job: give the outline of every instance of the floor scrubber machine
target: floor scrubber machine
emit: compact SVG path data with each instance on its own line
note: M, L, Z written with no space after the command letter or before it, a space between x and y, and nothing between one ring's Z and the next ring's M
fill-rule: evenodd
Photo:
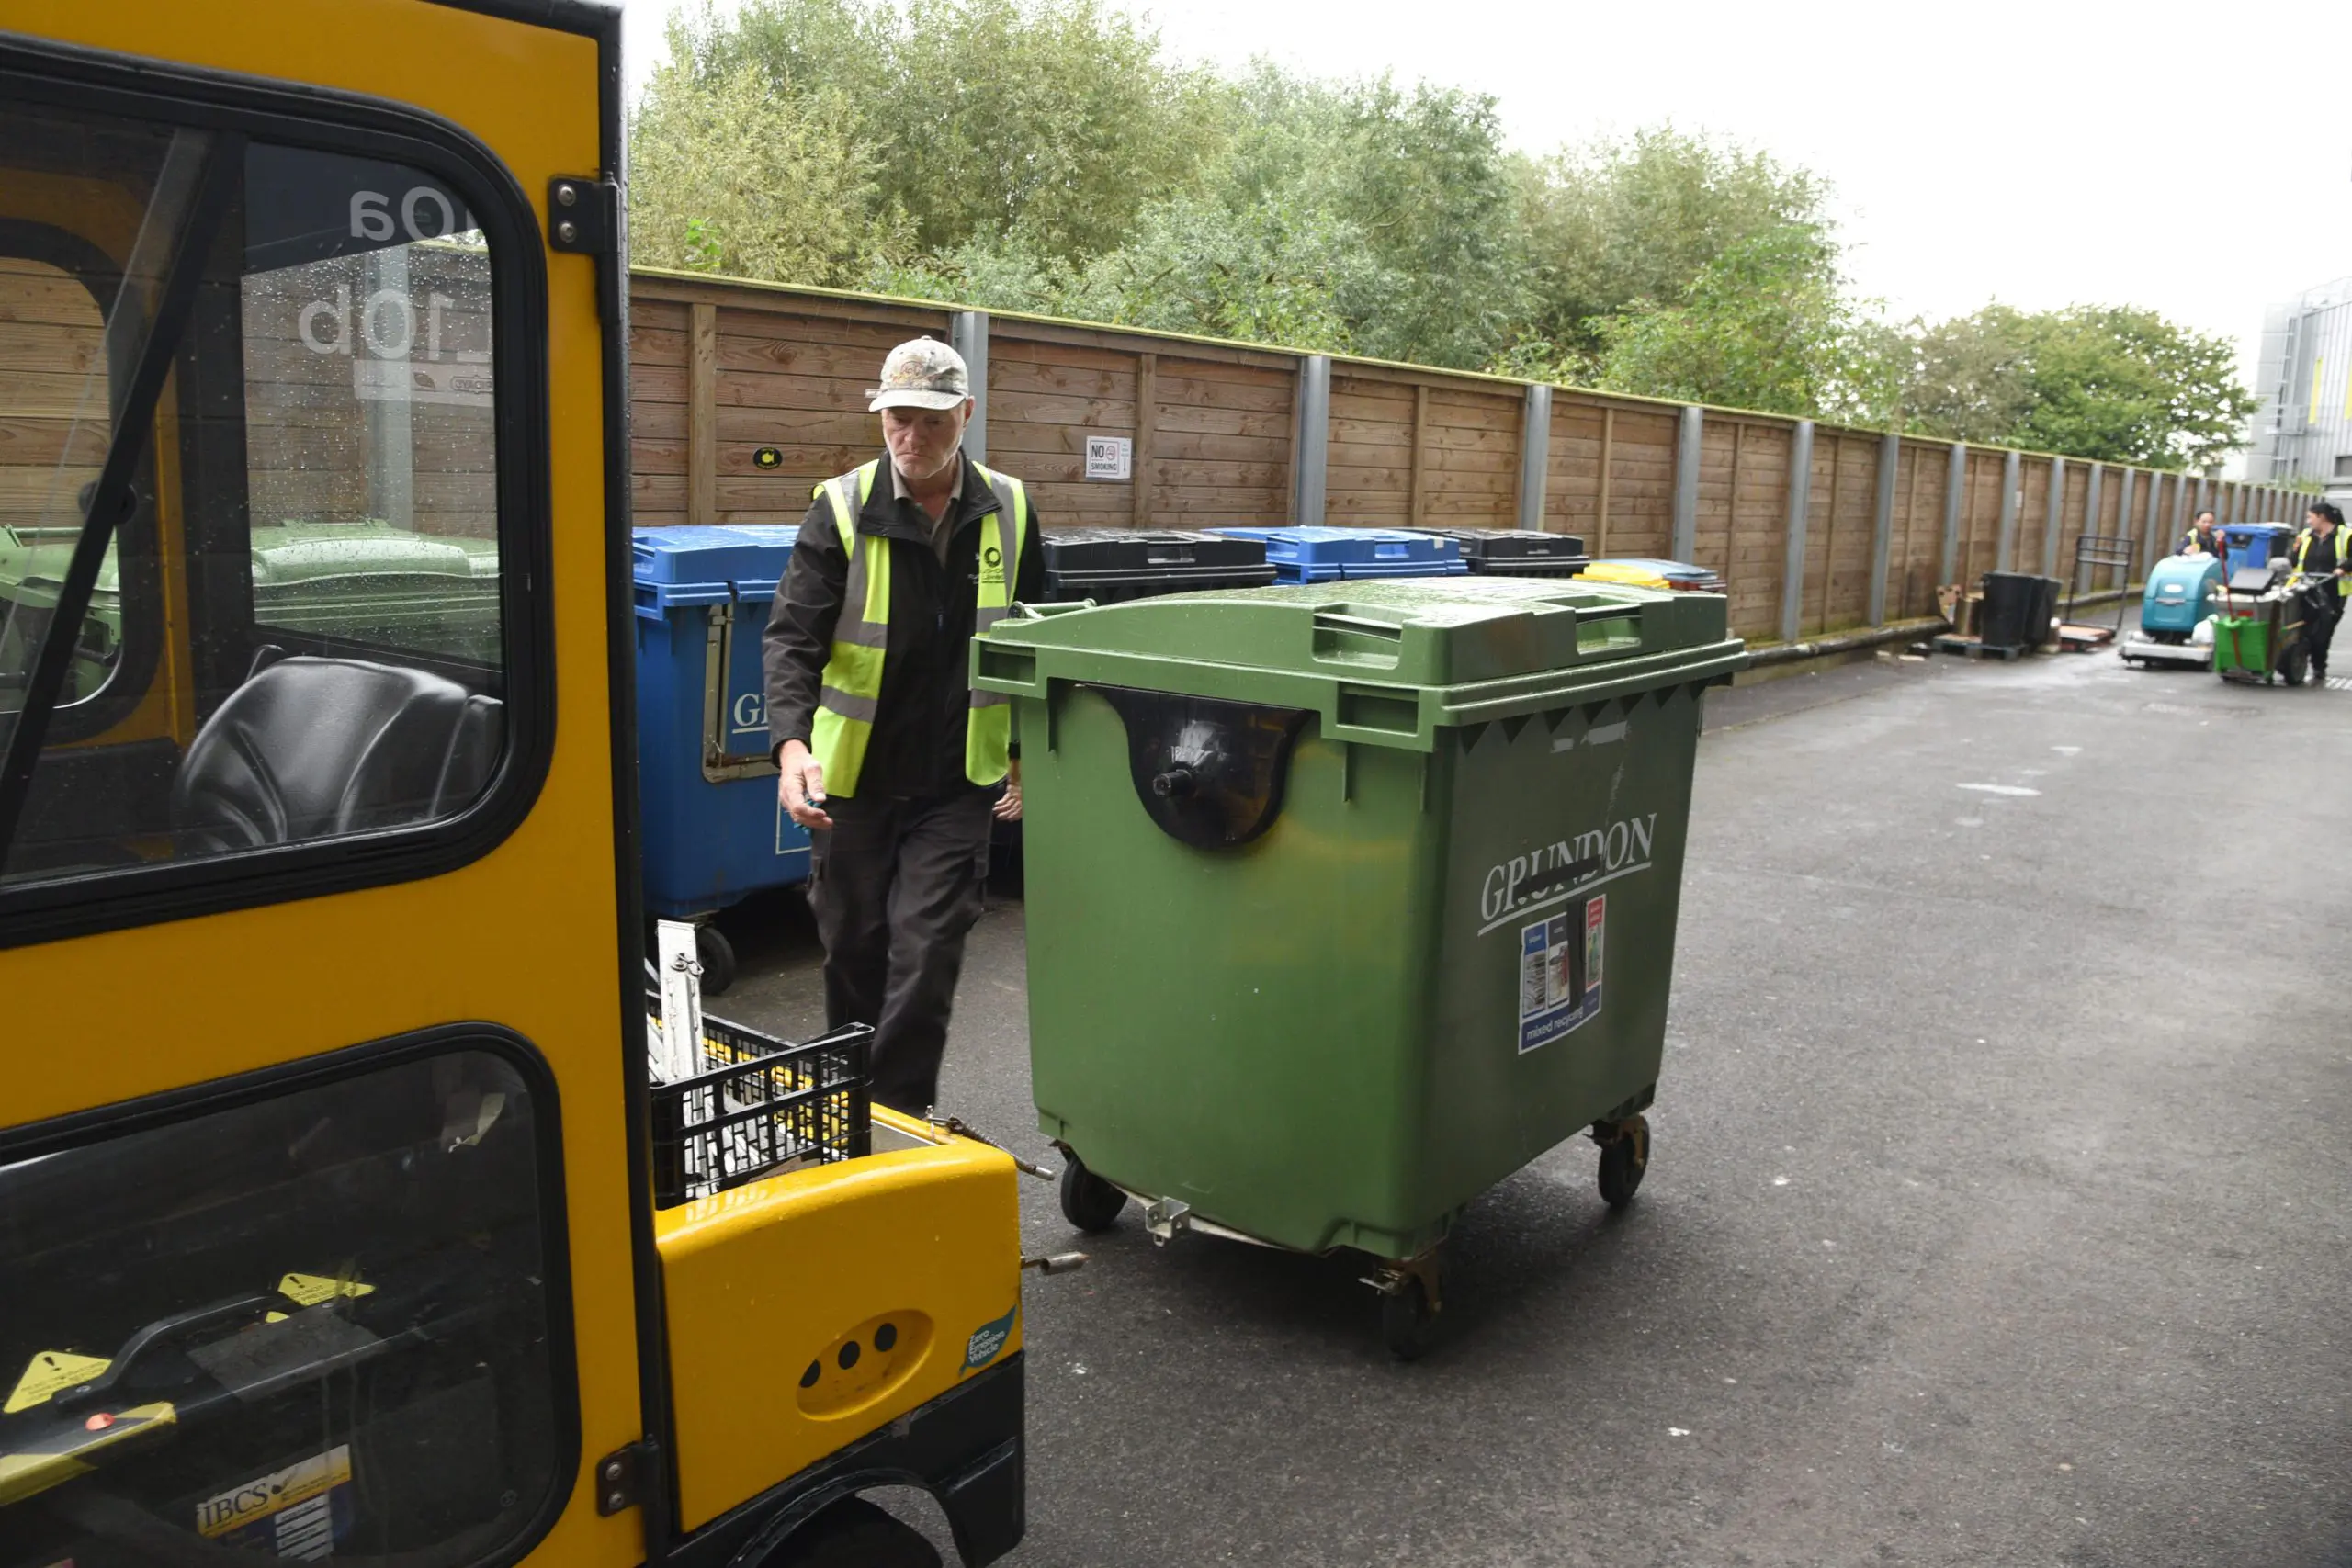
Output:
M2223 562L2215 557L2201 554L2168 557L2157 562L2147 577L2138 630L2119 644L2119 655L2125 662L2149 669L2169 666L2210 670L2212 662L2211 641L2196 637L2198 626L2213 614L2223 584Z

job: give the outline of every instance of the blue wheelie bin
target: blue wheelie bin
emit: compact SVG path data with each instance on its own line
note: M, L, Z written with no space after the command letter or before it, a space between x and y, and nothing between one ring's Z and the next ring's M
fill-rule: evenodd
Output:
M1222 527L1209 531L1230 537L1263 541L1268 563L1273 566L1281 583L1309 583L1381 578L1465 575L1469 570L1457 539L1408 530L1316 525Z
M2238 524L2227 525L2221 530L2226 553L2225 569L2233 578L2242 570L2265 568L2270 560L2287 556L2296 529L2281 524Z
M739 525L639 528L634 538L639 791L644 848L643 882L647 910L658 918L695 920L706 993L724 991L735 970L732 950L708 918L758 890L805 882L810 863L808 833L781 811L769 749L761 660L762 632L798 529L789 525Z

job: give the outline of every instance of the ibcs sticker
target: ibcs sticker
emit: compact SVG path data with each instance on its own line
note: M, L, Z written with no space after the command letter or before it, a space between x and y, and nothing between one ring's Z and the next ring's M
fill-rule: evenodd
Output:
M339 1447L224 1492L198 1505L196 1518L198 1534L221 1545L255 1548L282 1559L314 1561L329 1558L350 1532L353 1517L350 1452L347 1445Z
M1018 1304L1003 1316L976 1329L967 1339L966 1359L958 1376L984 1368L997 1358L1011 1337L1019 1311Z

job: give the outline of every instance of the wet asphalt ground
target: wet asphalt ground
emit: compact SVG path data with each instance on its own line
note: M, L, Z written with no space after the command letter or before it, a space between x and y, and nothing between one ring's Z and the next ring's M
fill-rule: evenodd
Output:
M2052 1568L2345 1568L2352 1558L2352 692L2230 687L2206 674L2136 672L2100 654L2000 662L1883 660L1712 694L1699 762L1669 1032L1645 1184L1623 1216L1602 1207L1589 1143L1564 1145L1476 1203L1451 1245L1443 1343L1417 1365L1390 1359L1357 1261L1306 1258L1192 1235L1156 1249L1133 1214L1108 1236L1078 1238L1044 1182L1023 1184L1026 1249L1090 1251L1086 1270L1027 1285L1030 1528L1015 1568L1204 1568L1207 1565L2048 1565ZM944 1107L1050 1165L1028 1094L1020 907L1000 903L974 933L943 1088ZM822 1024L814 937L788 897L730 916L745 975L713 1010L791 1035Z

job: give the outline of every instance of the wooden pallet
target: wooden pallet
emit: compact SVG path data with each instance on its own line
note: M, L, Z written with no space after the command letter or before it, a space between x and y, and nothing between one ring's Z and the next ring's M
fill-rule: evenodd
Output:
M1935 637L1935 646L1941 651L1983 658L1997 658L2007 661L2020 658L2027 650L2022 646L1987 646L1977 637L1946 635Z
M2063 624L2058 627L2059 646L2064 651L2087 652L2113 644L2118 637L2114 627Z

